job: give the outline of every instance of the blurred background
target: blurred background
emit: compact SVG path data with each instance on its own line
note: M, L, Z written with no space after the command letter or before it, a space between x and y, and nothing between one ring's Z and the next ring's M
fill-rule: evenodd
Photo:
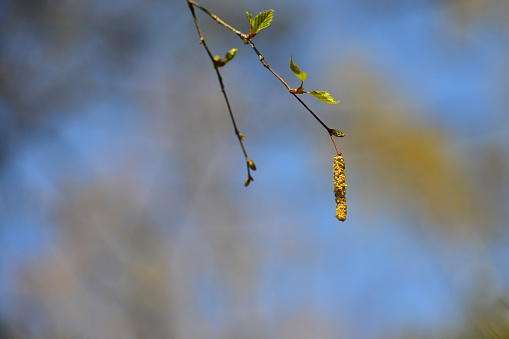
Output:
M274 9L274 22L253 40L269 65L293 87L300 85L289 69L289 57L308 75L305 90L327 90L342 103L330 106L307 95L301 96L325 123L346 133L346 138L336 139L346 161L348 215L345 223L336 220L332 178L333 146L325 130L297 102L239 38L197 10L197 16L211 52L222 57L230 48L240 48L234 60L221 72L249 156L256 164L255 181L245 189L246 166L210 61L201 45L186 1L20 0L0 1L0 338L425 338L509 338L509 2L505 0L346 0L342 1L264 0L200 0L203 6L243 32L250 30L245 14Z

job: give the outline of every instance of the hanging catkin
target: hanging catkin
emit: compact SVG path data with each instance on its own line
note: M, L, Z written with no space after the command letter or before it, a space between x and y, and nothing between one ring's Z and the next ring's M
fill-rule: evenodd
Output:
M343 156L339 155L334 158L333 168L334 180L334 190L336 205L336 218L341 221L345 221L347 212L346 199L346 188L347 186L345 182L345 168Z

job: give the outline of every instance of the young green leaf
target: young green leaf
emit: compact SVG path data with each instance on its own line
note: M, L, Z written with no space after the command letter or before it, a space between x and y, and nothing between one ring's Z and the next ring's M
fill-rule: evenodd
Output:
M247 18L249 22L251 27L253 28L254 26L254 22L252 16L249 12L246 11Z
M335 101L333 97L331 96L329 92L325 91L309 91L311 92L306 92L312 95L318 99L324 102L332 104L336 104L340 102L341 101Z
M227 52L225 57L223 61L225 62L225 65L228 61L232 60L238 50L237 48L234 48L232 49Z
M293 73L300 79L302 83L306 80L307 74L307 73L301 71L299 67L295 64L293 62L291 56L290 61L290 67Z
M251 14L248 12L246 12L247 18L251 26L250 30L250 34L249 34L251 38L255 36L260 30L265 28L269 26L272 20L273 16L273 10L270 10L260 13L253 19Z
M267 10L269 11L262 12L257 15L254 20L255 26L257 30L257 32L269 26L273 18L273 14L274 10Z

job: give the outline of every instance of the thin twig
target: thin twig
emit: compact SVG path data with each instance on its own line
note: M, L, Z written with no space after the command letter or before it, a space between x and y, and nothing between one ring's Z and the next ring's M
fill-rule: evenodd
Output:
M332 129L327 126L298 96L295 92L293 92L288 84L268 65L263 56L258 50L254 44L249 38L247 40L257 55L258 55L259 59L263 65L265 67L275 76L279 79L282 83L290 92L308 111L327 131L329 134L336 150L337 155L341 155L338 149L332 134Z
M250 162L252 163L248 156L243 143L243 136L239 131L226 93L224 84L218 66L217 68L212 55L209 49L202 34L193 6L196 6L204 11L215 19L219 23L235 31L233 28L225 23L216 16L205 9L191 0L188 0L188 4L194 19L195 24L200 38L200 42L204 47L208 55L211 60L217 75L224 98L233 124L235 133L239 142L245 157L248 176L246 181L247 185L250 181L254 181L251 175L250 168Z
M240 31L234 28L222 20L216 15L210 12L206 9L197 3L191 0L187 0L189 5L189 6L193 5L205 12L207 14L218 23L229 29L239 36L241 37L244 35Z
M334 139L333 135L329 132L329 134L336 150L337 154L337 156L338 156L342 155L341 151L340 153Z
M263 65L265 67L282 82L285 87L289 90L291 89L289 85L269 66L265 60L265 59L261 53L258 50L254 44L250 39L247 39L248 42L255 52L258 55L259 59Z

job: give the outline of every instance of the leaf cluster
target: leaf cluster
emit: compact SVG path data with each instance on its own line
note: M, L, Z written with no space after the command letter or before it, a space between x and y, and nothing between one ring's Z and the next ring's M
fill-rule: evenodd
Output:
M252 15L248 12L246 12L247 18L251 26L250 31L248 38L252 38L262 29L267 28L270 24L273 18L273 14L274 10L271 10L273 9L260 13L253 19Z
M314 90L306 93L303 89L303 84L307 77L307 73L301 71L300 67L293 63L292 56L290 59L290 68L294 74L301 82L300 87L294 90L293 93L298 94L307 93L312 95L316 98L324 102L332 104L336 104L341 101L335 101L333 97L331 96L329 92L325 91L318 91Z

